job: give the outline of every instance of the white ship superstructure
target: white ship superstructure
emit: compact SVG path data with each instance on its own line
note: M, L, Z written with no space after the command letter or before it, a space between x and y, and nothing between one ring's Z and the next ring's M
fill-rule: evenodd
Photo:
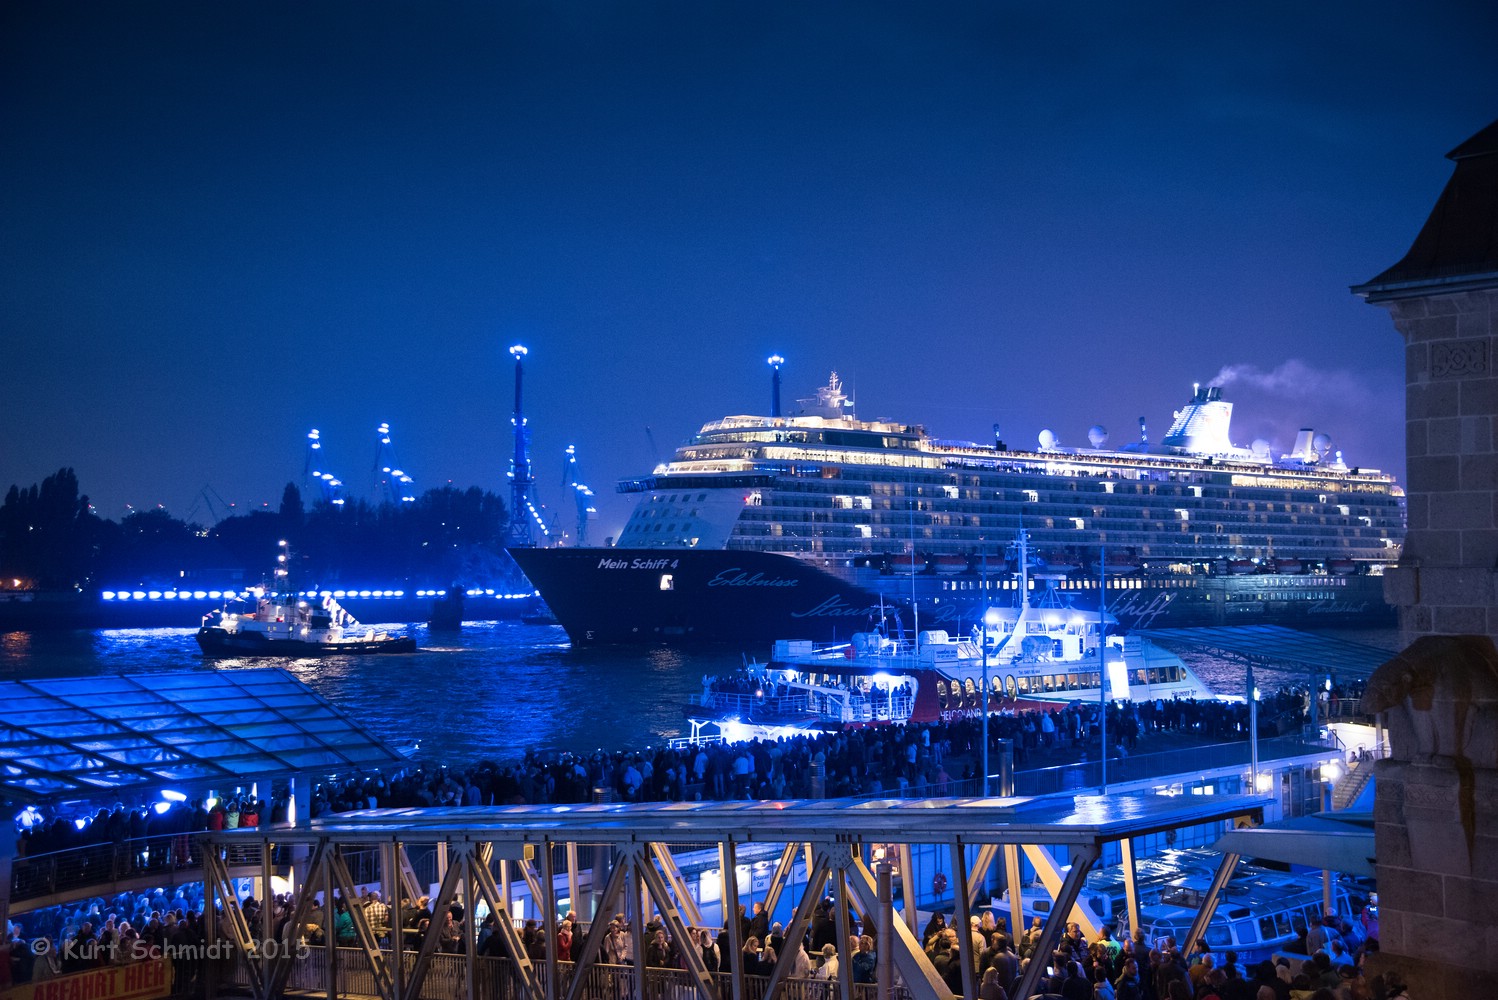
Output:
M970 571L984 543L1026 529L1041 552L1068 554L1077 567L1093 562L1102 548L1159 568L1207 572L1213 560L1294 558L1324 568L1335 559L1365 571L1394 561L1404 532L1401 492L1391 476L1372 469L1349 468L1322 435L1303 432L1295 450L1274 460L1264 442L1243 449L1230 443L1231 406L1216 387L1198 387L1159 444L1135 443L1123 448L1061 448L1048 430L1034 450L936 439L921 426L858 420L835 374L796 417L732 416L709 423L648 479L621 484L621 490L644 494L617 542L621 548L731 548L845 560L919 554L937 571L936 556L963 556Z

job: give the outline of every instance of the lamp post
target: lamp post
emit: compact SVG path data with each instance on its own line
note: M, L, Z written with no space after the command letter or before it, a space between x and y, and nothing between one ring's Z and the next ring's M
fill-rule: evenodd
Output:
M1257 725L1257 706L1259 698L1259 693L1254 680L1253 670L1250 662L1247 669L1247 692L1249 704L1249 734L1251 758L1251 794L1258 794L1258 748Z
M988 650L987 634L988 626L988 581L986 567L986 544L981 550L981 570L980 574L983 611L980 620L980 640L982 661L981 726L981 772L980 797L987 797L989 786L988 782L989 770L989 701Z
M1108 740L1107 735L1108 681L1106 654L1106 554L1105 547L1100 546L1099 555L1099 641L1100 721L1101 746L1100 763L1100 782L1102 794L1107 795Z

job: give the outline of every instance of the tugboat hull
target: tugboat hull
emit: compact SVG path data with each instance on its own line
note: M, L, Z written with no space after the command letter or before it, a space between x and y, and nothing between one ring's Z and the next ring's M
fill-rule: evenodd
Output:
M416 642L413 636L392 636L381 638L318 642L284 638L270 638L259 632L232 632L216 627L202 627L195 636L203 653L208 656L254 656L313 657L335 655L360 655L416 652Z

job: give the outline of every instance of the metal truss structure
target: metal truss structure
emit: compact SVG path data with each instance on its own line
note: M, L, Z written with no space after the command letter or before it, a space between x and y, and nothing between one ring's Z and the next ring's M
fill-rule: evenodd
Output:
M652 916L683 946L704 922L674 852L715 845L718 872L736 872L741 849L780 856L763 901L771 913L788 890L792 868L804 862L806 878L785 937L799 942L820 902L831 896L839 942L848 942L855 916L877 929L878 986L855 989L847 956L839 963L840 996L889 998L897 980L915 1000L952 1000L952 995L917 937L912 879L903 880L903 908L898 910L889 860L871 864L871 847L892 845L902 871L910 872L911 845L944 845L951 858L954 926L965 929L993 864L1002 856L1008 885L1018 884L1022 851L1055 899L1037 950L1047 955L1056 947L1066 919L1078 920L1090 938L1098 932L1075 905L1087 874L1107 843L1118 841L1132 869L1131 838L1170 829L1229 820L1258 823L1268 800L1257 796L1112 795L1014 798L393 809L346 813L301 829L221 832L206 835L204 873L207 940L232 940L236 960L207 974L229 978L208 988L238 988L261 1000L285 995L294 973L296 990L329 996L370 995L387 1000L495 996L525 1000L614 1000L654 996L642 927ZM270 905L262 908L262 927L250 928L232 879L258 867L268 887L275 856L294 856L297 901L292 926L303 926L317 896L355 900L360 884L378 883L388 888L391 929L386 947L361 906L350 906L358 946L338 948L329 934L314 963L274 940ZM500 983L477 953L475 919L463 920L461 955L439 955L436 931L405 940L406 901L426 894L411 863L412 847L438 860L431 912L442 916L457 901L472 915L481 900L496 917L508 979ZM790 949L780 956L767 982L750 992L742 961L732 961L732 973L714 975L705 966L698 948L682 946L671 995L696 1000L796 1000L807 995L803 981L790 979ZM529 959L515 925L512 892L522 884L539 910L547 941L555 941L562 897L577 906L584 876L592 888L571 963L561 963L551 947L543 964ZM627 915L634 967L602 964L609 913ZM1228 854L1217 874L1211 898L1182 946L1204 933L1218 894L1238 857ZM970 935L958 933L965 997L978 996ZM722 913L739 913L738 879L721 877ZM374 877L356 883L348 859L376 857ZM1045 963L1033 962L1016 994L1028 998L1038 985ZM740 920L726 921L731 954L741 955L744 943ZM1072 863L1062 870L1047 848L1066 847ZM1011 895L1010 927L1021 929L1018 893ZM1130 879L1127 904L1137 925L1137 902ZM440 985L431 979L441 959Z

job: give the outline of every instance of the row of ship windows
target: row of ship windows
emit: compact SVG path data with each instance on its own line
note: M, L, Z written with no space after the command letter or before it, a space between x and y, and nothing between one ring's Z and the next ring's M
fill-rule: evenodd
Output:
M1346 577L1311 575L1303 577L1289 576L1275 579L1274 586L1298 588L1292 592L1245 594L1233 599L1245 601L1280 599L1331 599L1339 595L1327 590L1306 592L1308 588L1344 588L1348 585ZM1184 575L1142 578L1135 576L1121 576L1109 578L1109 589L1194 589L1200 585L1199 579ZM987 589L1005 591L1018 589L1017 581L1011 578L982 580L952 578L941 581L943 592L961 592ZM1068 578L1047 581L1045 586L1064 591L1097 589L1097 580L1091 576L1076 579ZM1038 581L1030 579L1030 590L1040 589L1043 585Z
M778 537L798 534L797 525L808 525L810 533L825 539L892 540L981 542L986 534L1003 529L1004 525L927 525L908 528L807 520L795 521L781 518L776 520L742 520L735 531L741 537ZM1197 544L1209 538L1235 546L1269 544L1270 534L1230 530L1225 525L1196 525L1170 531L1170 539L1164 522L1141 525L1131 521L1120 525L1095 525L1090 528L1103 540L1116 545L1159 543ZM1376 544L1389 539L1389 530L1381 527L1355 528L1327 528L1299 525L1295 531L1277 531L1272 536L1284 546L1326 546L1342 540L1362 541ZM1036 544L1073 544L1068 538L1041 536L1038 532L1057 529L1054 523L1027 525ZM674 531L678 524L664 524L666 532ZM685 530L691 527L690 521L679 525ZM659 522L653 530L663 530Z
M1214 468L1210 470L1141 469L1134 461L1092 457L1084 464L1058 457L1055 461L985 461L975 469L972 463L953 463L944 471L929 470L930 454L965 450L961 448L935 446L928 453L851 451L837 448L829 442L820 448L803 445L791 449L768 441L764 447L736 445L716 437L712 440L695 442L679 451L677 461L701 463L728 462L754 462L778 475L791 477L838 478L860 466L903 469L907 481L939 482L965 476L976 485L982 477L1006 474L1028 477L1047 476L1080 480L1151 481L1285 489L1293 487L1388 491L1389 481L1383 476L1349 484L1335 473L1278 471L1274 475L1255 469Z
M1299 529L1297 533L1310 536L1327 535L1334 537L1380 537L1398 524L1349 523L1331 524L1290 517L1227 518L1193 520L1189 518L1151 519L1146 511L1144 517L1038 517L1025 519L1025 523L1035 528L1082 531L1089 530L1122 530L1139 527L1142 520L1157 533L1169 531L1183 533L1200 532L1222 534L1251 529L1256 526ZM765 511L746 512L739 520L744 523L822 524L856 528L867 537L872 533L884 537L910 534L911 526L893 520L877 527L850 517L815 511ZM997 525L991 520L987 525L976 515L953 516L937 514L922 518L921 528L946 527L993 528ZM698 512L675 512L674 516L692 519ZM663 511L659 518L669 516Z
M1265 511L1274 512L1277 505L1285 511L1312 514L1332 504L1344 516L1350 515L1353 504L1339 503L1340 493L1314 493L1282 489L1279 500L1243 497L1231 489L1225 493L1199 486L1160 488L1154 484L1128 485L1109 480L1102 484L1103 492L1117 496L1158 497L1204 500L1198 507L1216 506L1225 510L1238 506L1253 512L1262 504ZM1074 502L1075 485L1064 491L1012 487L1000 488L972 486L966 489L950 484L933 484L933 492L928 495L923 487L914 491L917 500L992 500L1039 503L1043 492L1047 502L1058 503ZM873 509L873 496L889 497L879 506L897 510L897 498L908 501L910 494L904 484L870 483L870 495L849 494L831 489L821 480L795 480L778 485L775 494L794 493L818 494L829 498L833 506L849 509ZM1370 515L1378 508L1399 506L1398 497L1385 493L1374 495L1364 494L1359 497L1360 514ZM705 502L708 496L706 492L659 494L651 496L651 503Z
M1230 501L1191 503L1188 497L1185 506L1169 508L1178 516L1186 517L1190 513L1208 513L1226 518L1262 517L1269 514L1366 520L1376 516L1398 516L1398 503L1372 506L1362 504L1355 509L1350 504L1309 503L1258 503L1251 501ZM1125 498L1102 506L1080 507L1075 498L1046 495L1043 499L1037 491L1026 490L1009 497L1000 494L990 498L968 497L959 511L963 514L999 512L1018 503L1038 506L1039 512L1065 516L1081 512L1101 516L1103 511L1143 511L1146 517L1153 508L1147 498ZM936 499L874 502L871 497L840 494L821 496L814 494L789 495L774 492L771 507L795 509L877 510L895 513L947 511ZM756 491L747 496L748 506L765 506L764 492Z
M992 695L1012 698L1023 698L1033 694L1046 694L1084 690L1096 690L1100 687L1099 672L1069 672L1028 677L1011 674L993 675L990 679ZM954 681L949 685L940 679L935 684L940 707L945 711L966 707L976 707L979 696L978 685L970 678L963 681ZM1131 686L1155 685L1180 682L1186 678L1181 667L1173 666L1137 668L1131 672L1130 681Z

